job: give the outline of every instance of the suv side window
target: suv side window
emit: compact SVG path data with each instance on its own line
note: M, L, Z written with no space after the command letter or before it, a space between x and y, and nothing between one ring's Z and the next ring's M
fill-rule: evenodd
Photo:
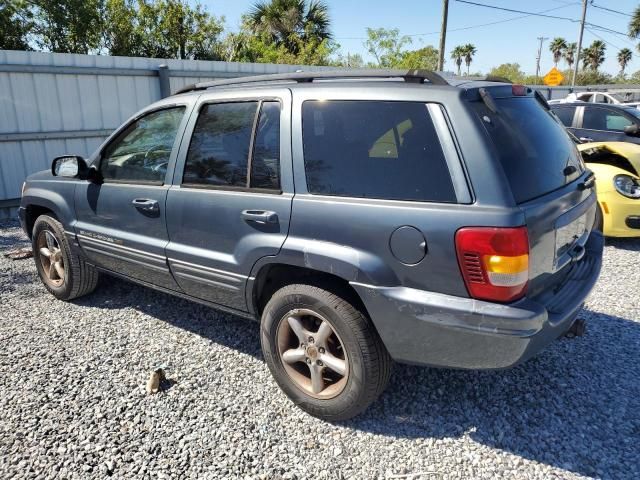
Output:
M100 164L100 170L105 181L154 183L162 184L164 180L174 143L185 109L184 107L173 107L152 112L138 119L131 124L113 141L107 146L103 152Z
M307 186L310 193L337 196L440 202L457 202L449 169L435 128L425 103L378 101L305 101L302 108L303 144Z
M188 150L182 184L218 187L280 189L280 103L276 101L247 101L239 102L205 104L200 111ZM261 113L256 118L259 108Z
M618 131L623 131L626 126L634 124L633 122L624 115L604 108L585 108L583 116L583 129Z

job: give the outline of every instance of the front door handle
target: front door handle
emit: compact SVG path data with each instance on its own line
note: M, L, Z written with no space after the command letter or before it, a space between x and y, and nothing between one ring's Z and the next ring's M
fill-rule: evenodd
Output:
M258 210L244 210L241 215L242 219L246 221L256 222L261 224L274 223L278 223L278 217L276 213L272 211Z
M593 138L587 137L581 137L578 139L584 142L592 142L594 141Z
M132 205L136 208L141 211L150 212L155 212L159 211L159 205L157 201L151 199L137 198L132 201Z

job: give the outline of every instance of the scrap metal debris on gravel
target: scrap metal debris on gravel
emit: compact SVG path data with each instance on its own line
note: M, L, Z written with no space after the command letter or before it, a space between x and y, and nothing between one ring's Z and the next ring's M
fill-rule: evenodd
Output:
M105 276L95 293L67 304L54 299L39 282L33 261L13 261L0 254L0 478L85 478L111 475L122 478L254 478L259 479L492 478L640 478L640 268L640 240L608 241L601 278L581 316L589 323L584 337L561 338L529 362L510 370L487 372L441 370L397 365L387 392L361 416L340 424L330 424L311 417L294 407L274 383L260 354L258 324ZM171 388L161 388L157 395L146 395L146 374L160 360L171 364ZM30 246L15 221L0 224L0 252Z

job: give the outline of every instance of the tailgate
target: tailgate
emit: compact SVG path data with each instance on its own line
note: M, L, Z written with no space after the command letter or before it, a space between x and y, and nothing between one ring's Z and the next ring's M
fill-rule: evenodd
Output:
M590 174L586 173L580 181L572 183L564 188L529 202L520 205L525 217L528 229L530 249L529 264L529 283L527 296L532 297L562 282L569 270L570 265L580 260L584 254L584 249L594 224L596 211L596 194L592 188L581 189Z

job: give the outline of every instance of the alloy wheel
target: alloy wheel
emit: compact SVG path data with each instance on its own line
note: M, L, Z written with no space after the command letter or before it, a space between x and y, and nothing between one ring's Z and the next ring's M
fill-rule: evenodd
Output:
M59 287L64 283L65 275L65 267L63 255L59 242L53 233L48 230L43 230L38 234L37 243L38 253L44 276L44 280L50 285L54 287Z
M343 390L346 385L349 373L349 362L343 343L334 328L328 320L316 312L306 309L295 309L283 316L279 323L277 333L278 352L285 370L296 386L314 398L325 399L336 397Z

